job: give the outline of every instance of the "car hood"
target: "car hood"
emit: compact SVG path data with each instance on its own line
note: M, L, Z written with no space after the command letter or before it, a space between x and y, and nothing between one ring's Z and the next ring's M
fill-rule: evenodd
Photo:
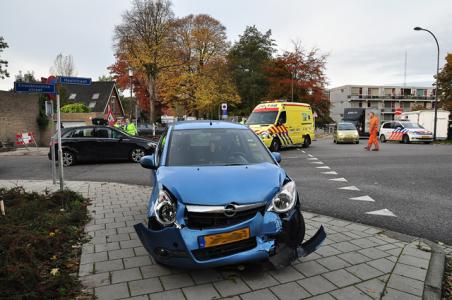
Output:
M159 183L167 189L181 202L185 204L200 205L225 205L230 203L245 204L270 201L281 186L286 176L284 170L275 164L267 163L260 164L233 166L211 166L189 167L160 167L156 174Z

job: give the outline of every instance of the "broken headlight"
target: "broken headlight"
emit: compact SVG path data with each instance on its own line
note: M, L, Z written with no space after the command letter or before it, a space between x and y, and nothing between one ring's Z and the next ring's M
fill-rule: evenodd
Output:
M268 211L274 211L278 213L283 213L287 212L293 208L296 202L296 186L294 181L290 181L282 187L280 191L276 194L272 200L272 202L268 209Z
M176 207L177 209L176 203L166 191L161 190L157 199L154 205L154 210L155 216L158 222L165 226L168 226L174 224L176 220Z

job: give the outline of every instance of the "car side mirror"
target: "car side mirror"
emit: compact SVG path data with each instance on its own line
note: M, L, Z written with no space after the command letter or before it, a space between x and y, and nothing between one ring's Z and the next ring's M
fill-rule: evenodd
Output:
M155 163L155 155L153 154L151 155L147 155L142 157L140 161L141 166L144 168L150 169L154 170L158 168L157 167Z
M272 152L272 155L275 160L279 163L281 162L281 154L278 152Z

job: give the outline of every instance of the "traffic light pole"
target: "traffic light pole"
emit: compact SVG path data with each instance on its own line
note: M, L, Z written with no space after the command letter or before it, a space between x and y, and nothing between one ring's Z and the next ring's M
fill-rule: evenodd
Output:
M58 150L58 157L59 171L59 175L60 191L63 191L64 187L63 165L63 156L61 138L61 124L60 103L60 96L58 92L57 92L56 96L57 114L57 130Z

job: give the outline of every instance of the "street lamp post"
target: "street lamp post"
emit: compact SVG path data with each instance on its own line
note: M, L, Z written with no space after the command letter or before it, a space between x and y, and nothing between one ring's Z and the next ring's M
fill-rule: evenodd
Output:
M440 50L438 41L436 37L430 30L419 27L415 27L414 30L417 31L425 31L432 35L436 43L437 47L437 59L436 78L436 82L435 97L435 101L434 120L434 125L433 140L436 140L437 126L437 120L438 100L438 84L439 66L439 62Z
M133 75L133 70L130 66L128 69L128 73L130 85L130 101L132 101L133 85L132 81ZM137 123L138 116L137 115L137 103L135 103L135 124L136 128L138 126Z

